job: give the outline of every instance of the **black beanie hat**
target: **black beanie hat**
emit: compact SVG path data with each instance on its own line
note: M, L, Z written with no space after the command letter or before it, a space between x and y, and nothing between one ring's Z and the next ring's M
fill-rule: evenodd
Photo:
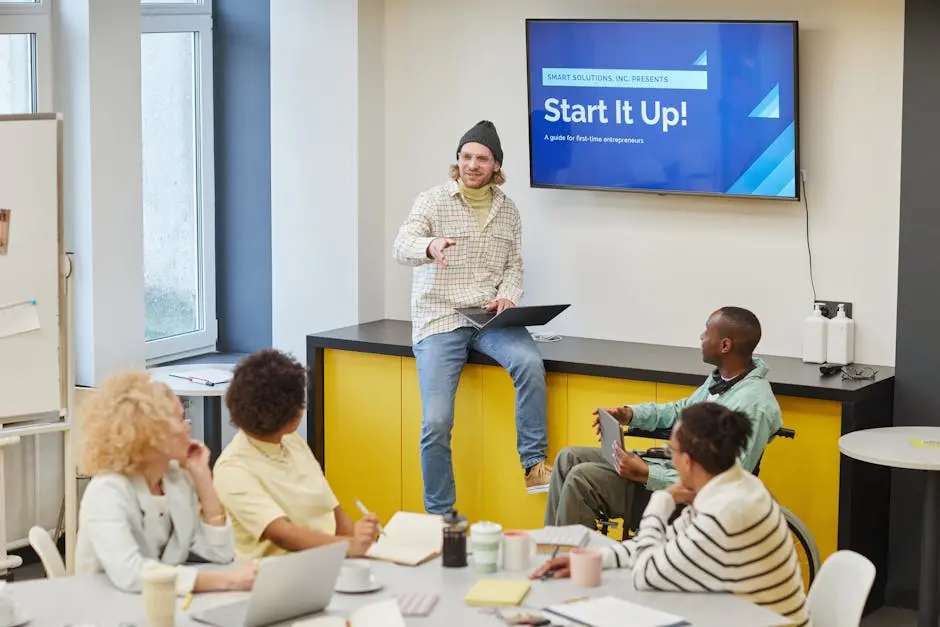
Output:
M468 143L478 143L483 145L490 149L496 162L501 165L503 160L503 153L500 140L494 124L487 120L482 120L475 125L462 136L458 145L457 152L458 157L463 146Z

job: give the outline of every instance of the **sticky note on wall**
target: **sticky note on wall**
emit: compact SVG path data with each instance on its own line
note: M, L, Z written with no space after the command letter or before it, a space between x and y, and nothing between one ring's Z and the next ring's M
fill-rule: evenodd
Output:
M23 302L0 305L0 338L7 337L40 329L38 306L36 300L23 301Z
M10 221L11 213L10 209L0 208L0 255L6 255L8 249L10 234Z

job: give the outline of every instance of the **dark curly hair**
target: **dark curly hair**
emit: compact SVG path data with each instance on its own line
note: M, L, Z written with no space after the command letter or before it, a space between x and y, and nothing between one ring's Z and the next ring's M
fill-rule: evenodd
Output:
M247 433L262 436L268 436L279 432L296 419L306 404L307 373L303 365L285 353L272 349L265 349L246 357L236 367L225 397L226 403L231 415L232 424Z
M711 402L704 402L691 405L682 411L675 432L675 436L681 451L686 453L707 472L713 475L726 471L735 464L738 456L745 446L752 432L751 422L745 414Z

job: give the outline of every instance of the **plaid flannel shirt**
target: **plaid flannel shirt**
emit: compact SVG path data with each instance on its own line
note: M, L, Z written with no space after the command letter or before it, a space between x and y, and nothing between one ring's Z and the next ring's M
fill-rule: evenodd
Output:
M498 187L492 187L493 198L491 210L482 230L472 208L462 195L455 180L419 194L409 215L400 228L393 246L393 257L401 264L414 266L411 302L414 344L433 334L448 332L470 324L454 312L454 308L479 307L496 298L504 298L518 304L523 295L523 267L520 217L513 201ZM427 257L427 247L436 237L446 237L458 242L445 250L446 268Z

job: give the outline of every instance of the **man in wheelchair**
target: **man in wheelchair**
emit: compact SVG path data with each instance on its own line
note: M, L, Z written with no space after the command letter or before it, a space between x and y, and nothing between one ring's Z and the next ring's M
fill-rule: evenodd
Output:
M753 354L761 338L761 323L751 311L738 307L724 307L711 314L700 337L703 361L716 367L714 372L690 397L665 404L645 403L608 409L610 414L630 430L655 431L672 429L683 409L698 402L714 402L746 415L751 422L752 430L739 459L744 469L752 473L767 444L782 425L781 413L767 377L769 369L761 359L754 358ZM545 517L545 526L581 524L594 529L597 518L622 518L629 523L635 505L644 506L651 492L664 489L676 483L678 474L668 455L644 457L615 447L615 466L611 465L603 456L600 447L566 447L557 454L551 479ZM596 416L593 425L600 430Z

